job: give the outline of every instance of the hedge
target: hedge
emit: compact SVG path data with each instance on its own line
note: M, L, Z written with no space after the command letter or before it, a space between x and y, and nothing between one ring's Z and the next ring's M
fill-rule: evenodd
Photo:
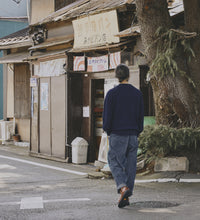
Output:
M160 125L148 125L144 127L144 131L140 134L139 139L139 146L142 150L143 154L145 154L146 161L149 162L159 157L174 156L186 156L192 162L193 166L199 167L200 170L200 165L199 160L200 156L200 128L183 128L177 129L166 126ZM199 165L196 166L195 163L199 163ZM198 161L192 161L196 159Z

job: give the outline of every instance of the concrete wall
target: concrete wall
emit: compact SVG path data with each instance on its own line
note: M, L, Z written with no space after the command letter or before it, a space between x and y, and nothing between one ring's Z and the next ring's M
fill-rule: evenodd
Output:
M0 20L0 38L1 38L15 32L28 26L28 23L26 22L20 22L10 21ZM3 119L3 66L4 65L0 64L0 120ZM3 54L2 51L1 53L0 51L0 58Z
M25 142L30 142L30 119L16 119L17 129L18 127L18 132L20 135L21 140Z

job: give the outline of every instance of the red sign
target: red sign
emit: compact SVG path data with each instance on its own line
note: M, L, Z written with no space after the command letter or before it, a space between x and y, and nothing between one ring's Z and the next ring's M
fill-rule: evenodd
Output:
M73 71L85 71L85 57L83 56L74 56L73 59Z

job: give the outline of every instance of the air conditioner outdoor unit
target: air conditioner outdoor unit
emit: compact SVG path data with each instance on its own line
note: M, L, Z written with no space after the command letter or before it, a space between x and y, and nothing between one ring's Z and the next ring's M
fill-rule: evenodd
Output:
M15 126L13 125L16 124L12 121L0 121L0 142L1 140L3 144L6 140L10 140L13 134L14 134L14 130Z

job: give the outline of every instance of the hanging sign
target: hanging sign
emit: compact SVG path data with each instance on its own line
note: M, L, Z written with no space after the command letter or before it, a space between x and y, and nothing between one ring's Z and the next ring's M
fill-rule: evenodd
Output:
M85 71L85 57L83 56L74 56L73 59L73 71Z
M96 57L88 57L87 62L88 60L87 65L88 63L87 70L89 72L97 72L104 71L108 70L108 55L104 55L106 56Z
M121 63L121 53L119 52L115 52L117 53L111 53L110 56L110 62L109 69L115 69L117 66L118 65Z
M74 43L73 47L75 48L79 48L83 47L104 45L113 43L117 43L120 41L118 37L114 36L119 32L119 28L117 14L116 10L112 10L112 11L107 12L89 16L80 19L74 20L72 21L74 30Z

